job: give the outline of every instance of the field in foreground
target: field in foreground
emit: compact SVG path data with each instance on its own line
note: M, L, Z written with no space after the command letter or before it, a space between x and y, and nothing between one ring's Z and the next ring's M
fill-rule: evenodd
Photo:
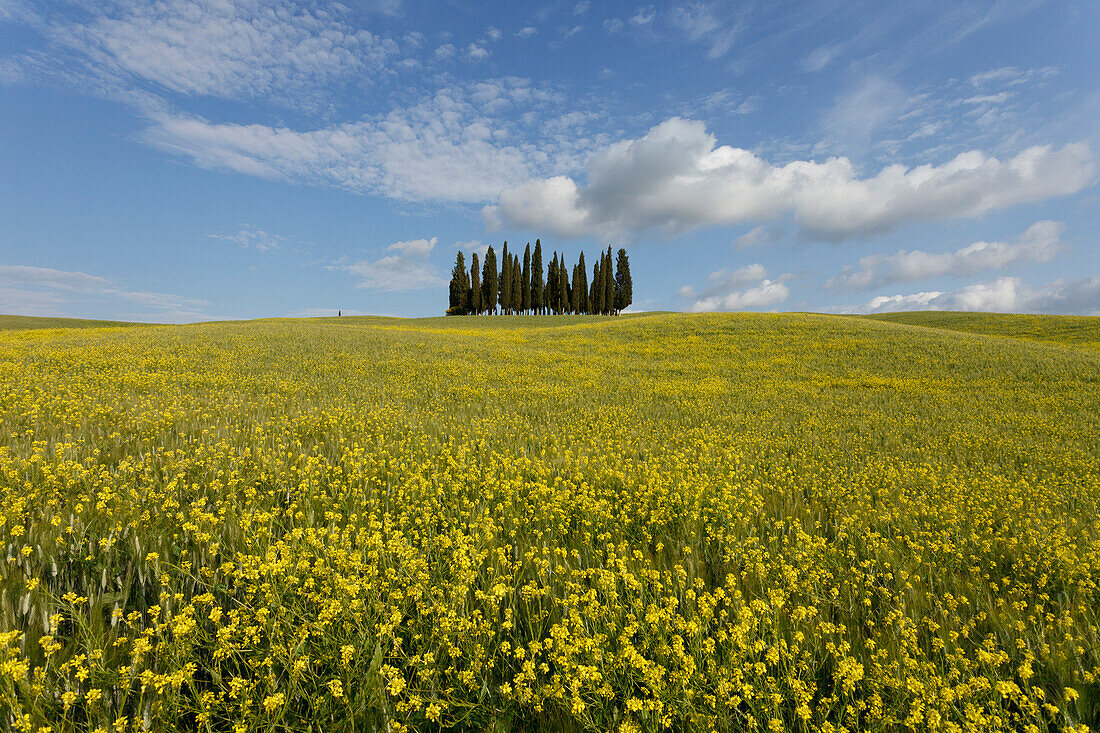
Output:
M1100 728L1100 358L1097 319L1090 338L1047 343L858 318L747 314L602 318L329 319L163 327L0 331L0 696L0 728L70 730L483 730L1080 730Z

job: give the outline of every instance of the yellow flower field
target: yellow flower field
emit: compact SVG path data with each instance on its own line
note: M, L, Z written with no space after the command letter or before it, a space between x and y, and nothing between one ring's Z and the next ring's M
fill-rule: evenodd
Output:
M833 315L654 315L614 317L282 320L158 327L0 330L0 730L517 730L1100 731L1100 348L1100 318L1078 324L1092 335L1065 342L1033 337L1042 322L1028 321L1029 341Z

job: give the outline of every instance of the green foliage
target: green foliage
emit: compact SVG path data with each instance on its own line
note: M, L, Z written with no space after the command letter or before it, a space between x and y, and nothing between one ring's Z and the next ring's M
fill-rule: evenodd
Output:
M446 315L465 315L469 308L469 297L468 293L470 286L463 253L459 251L456 256L456 260L449 286L449 306Z
M593 272L589 298L589 312L593 314L599 314L603 312L603 303L602 299L603 293L601 271L600 265L602 261L602 256L593 263Z
M532 307L531 259L531 246L528 241L524 253L521 278L521 299L520 308L525 313L531 312Z
M540 239L536 239L535 247L532 258L531 283L531 308L535 313L540 314L545 313L544 284L544 276L542 252Z
M498 290L498 279L497 260L496 255L491 245L487 249L483 266L482 279L482 303L484 311L492 313L495 312Z
M625 249L619 248L617 255L614 291L614 308L617 314L632 304L632 281L629 268L629 260Z
M510 307L513 314L517 314L522 312L522 271L520 261L518 255L513 255L511 268L512 278L511 301Z
M478 256L476 252L472 254L472 262L469 279L470 279L470 287L468 299L469 307L469 314L477 315L483 312L484 306L482 287L479 268Z
M501 257L501 269L499 281L499 301L501 308L501 314L510 314L513 279L511 270L512 264L512 259L508 251L508 246L506 240L503 245Z

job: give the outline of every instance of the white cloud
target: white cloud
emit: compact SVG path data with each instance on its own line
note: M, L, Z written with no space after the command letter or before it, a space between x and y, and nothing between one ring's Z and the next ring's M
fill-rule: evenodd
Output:
M210 304L203 300L165 293L137 291L119 287L109 279L76 271L67 271L41 267L17 265L0 265L0 304L9 312L16 310L31 315L67 315L69 309L83 302L113 303L117 309L121 303L134 304L143 307L141 312L116 313L115 318L131 318L139 320L169 320L176 321L206 319L205 308Z
M9 22L13 21L22 16L22 10L20 4L15 0L0 0L0 23Z
M707 56L711 59L718 59L730 51L740 31L740 26L735 23L728 23L721 19L714 4L699 2L689 2L673 9L670 18L672 25L683 33L689 40L707 46ZM649 14L641 16L646 24L653 20L651 9Z
M437 243L437 236L430 239L420 239L396 242L387 247L387 251L395 253L372 261L361 261L353 263L330 266L330 269L338 269L346 271L361 279L356 287L385 292L403 291L423 289L445 284L444 278L429 265L428 256Z
M212 238L235 243L244 249L253 249L262 253L270 253L283 248L288 242L287 238L247 225L242 225L236 233L220 233L208 235Z
M823 162L798 160L776 166L747 150L718 145L702 122L673 118L650 129L644 137L612 144L587 161L588 183L582 187L568 176L533 179L502 192L498 204L484 210L485 219L529 230L548 231L560 236L611 235L656 229L670 235L698 227L774 221L790 214L806 234L835 241L888 230L907 222L967 217L1078 191L1091 183L1095 170L1092 153L1086 144L1070 144L1057 151L1048 146L1031 147L1004 161L972 150L939 165L889 165L872 177L860 177L850 159L834 156Z
M790 276L786 274L774 280L767 279L765 268L759 262L733 271L720 270L711 274L708 279L708 286L701 292L696 292L691 286L683 286L678 292L678 296L694 300L687 309L692 312L705 312L721 310L740 310L763 307L776 304L785 300L789 294L789 287L783 283Z
M436 48L433 55L438 59L445 59L453 57L456 52L455 46L449 43L447 43Z
M585 13L589 10L590 6L590 2L587 0L581 0L581 2L578 2L574 7L573 11L574 15L581 15Z
M1100 274L1074 280L1059 279L1034 288L1028 286L1017 277L1002 277L991 282L971 284L956 292L930 291L907 295L884 296L876 297L854 311L859 312L881 312L905 310L944 310L1046 313L1100 315Z
M533 26L525 26L517 31L515 34L516 37L521 38L529 38L537 34L538 30Z
M927 291L908 295L880 296L871 299L864 307L860 308L858 312L880 312L929 309L929 304L946 294L941 291Z
M467 241L457 241L451 246L455 249L465 252L475 252L482 256L486 254L489 245L479 240L471 240Z
M185 157L204 168L230 170L256 176L299 183L333 186L406 200L434 200L480 203L495 200L500 191L544 172L576 167L596 142L577 127L589 118L566 117L556 110L560 95L522 79L508 78L443 89L412 106L355 122L303 131L257 124L213 123L197 117L169 114L149 115L153 123L141 136L150 144ZM537 113L526 123L524 113Z
M74 271L65 271L49 268L18 265L14 266L0 265L0 282L15 284L22 286L34 286L49 290L59 290L71 292L93 292L105 290L113 287L110 281L105 278Z
M69 300L54 293L29 290L11 287L0 284L0 312L6 314L35 316L64 317L70 314L65 310Z
M1056 75L1059 71L1058 67L1048 66L1029 69L1021 69L1017 67L1001 67L974 74L969 78L969 82L976 87L984 87L991 84L1005 86L1013 86L1033 81L1041 81Z
M637 12L629 18L630 24L636 27L646 26L652 23L656 16L656 8L652 5L648 5L639 8Z
M872 75L862 79L859 83L839 96L823 119L825 138L815 146L815 152L839 151L850 155L867 150L876 139L878 133L896 123L908 109L912 102L906 93L895 81L882 76Z
M810 72L816 72L821 70L831 63L842 50L844 46L839 45L832 45L820 46L803 58L801 65L804 70Z
M333 80L369 77L365 72L380 73L388 59L396 53L396 45L347 23L339 6L322 9L288 0L226 2L219 0L164 0L154 3L129 0L86 5L87 15L83 22L49 25L48 34L57 46L85 56L89 66L103 75L136 78L184 95L203 95L229 99L252 98L276 99L295 106L311 105L325 84Z
M488 57L490 53L484 46L477 43L470 43L465 52L467 58L474 61L482 60Z
M902 250L891 255L875 254L860 259L858 271L848 266L838 275L825 283L825 287L855 290L870 290L898 282L910 282L947 275L958 277L971 276L984 271L1001 269L1019 263L1047 263L1064 249L1059 238L1065 226L1058 222L1045 220L1033 224L1012 243L978 241L956 251L936 254L918 250L908 251Z
M757 246L767 245L775 242L782 238L785 233L783 229L775 227L756 226L745 234L737 238L733 243L734 247L738 249Z
M611 18L604 21L603 24L604 29L609 33L617 33L623 30L624 24L622 20L618 18Z

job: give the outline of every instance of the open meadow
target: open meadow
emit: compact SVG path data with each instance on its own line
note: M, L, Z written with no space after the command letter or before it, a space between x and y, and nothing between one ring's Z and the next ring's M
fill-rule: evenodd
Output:
M327 318L167 326L6 328L0 337L0 729L262 731L443 730L1100 731L1100 319L942 315L912 321L802 314L645 314L616 317Z

